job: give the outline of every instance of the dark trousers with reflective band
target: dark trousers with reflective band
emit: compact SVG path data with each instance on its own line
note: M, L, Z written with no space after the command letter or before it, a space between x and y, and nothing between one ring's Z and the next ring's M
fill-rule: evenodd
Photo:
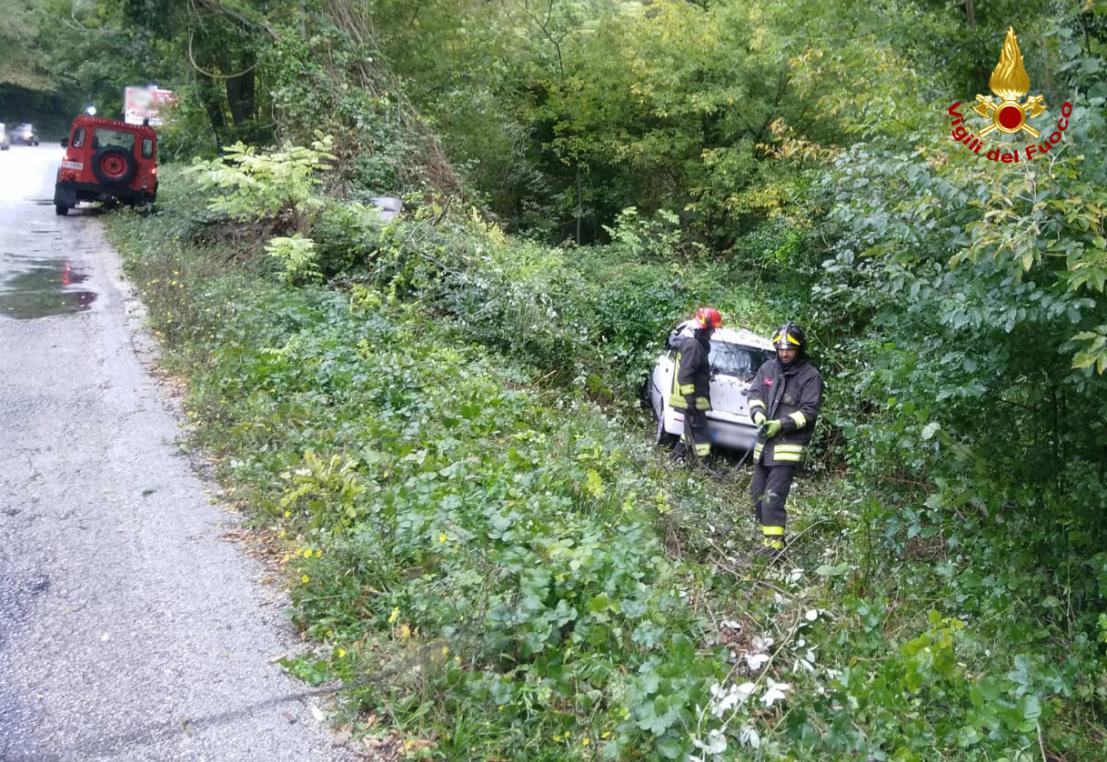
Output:
M785 465L767 466L759 462L754 465L751 493L758 522L762 528L764 546L779 549L784 547L784 533L787 515L785 505L791 487L795 469L795 465Z
M693 453L696 457L703 458L710 454L711 447L706 416L706 410L698 409L693 405L688 407L683 411L684 427L681 439L689 452Z

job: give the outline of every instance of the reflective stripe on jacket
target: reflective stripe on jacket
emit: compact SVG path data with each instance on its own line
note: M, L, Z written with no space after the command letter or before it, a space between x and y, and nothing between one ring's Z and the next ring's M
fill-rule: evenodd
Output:
M761 366L749 388L748 403L751 418L759 411L765 415L767 420L780 420L782 425L780 433L769 441L759 438L752 455L756 463L764 453L764 464L770 466L800 463L811 437L821 404L823 381L817 369L807 359L797 359L787 371L779 360L774 358Z

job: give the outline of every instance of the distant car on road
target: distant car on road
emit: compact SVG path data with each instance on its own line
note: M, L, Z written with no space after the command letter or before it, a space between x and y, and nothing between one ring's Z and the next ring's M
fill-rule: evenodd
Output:
M775 357L772 342L745 329L723 328L716 329L712 336L709 357L711 367L710 386L711 410L707 412L709 435L716 446L738 450L750 449L756 441L757 429L750 417L748 407L748 388L756 372L764 362ZM691 334L692 326L687 322L671 336L669 349L657 358L647 385L647 398L657 420L655 439L658 444L666 444L680 436L684 425L682 412L670 405L676 351L674 341Z
M9 150L10 146L10 139L4 123L0 123L0 150Z
M10 133L10 138L13 143L36 146L39 144L39 138L32 124L28 123L22 123L15 126Z

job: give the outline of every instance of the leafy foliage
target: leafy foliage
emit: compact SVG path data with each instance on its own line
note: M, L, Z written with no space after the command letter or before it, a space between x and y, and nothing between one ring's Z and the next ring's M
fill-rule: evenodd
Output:
M272 40L256 50L281 135L302 143L322 125L333 136L334 171L284 180L297 191L232 182L215 214L168 173L162 214L115 221L177 368L189 375L197 439L220 456L221 474L267 529L289 543L297 622L319 646L313 657L287 665L309 679L378 677L357 691L354 707L380 712L452 758L726 758L1018 759L1049 755L1094 759L1101 753L1107 596L1105 259L1104 22L1099 4L774 3L348 3L335 0L261 18L242 2L246 38ZM719 305L731 323L764 330L786 316L802 320L829 385L816 469L798 480L790 508L794 568L763 576L744 563L743 477L688 479L645 450L632 400L663 334L699 303ZM1056 119L1064 101L1075 106L1063 144L1028 164L1005 167L976 158L936 128L950 102L983 90L1005 27L1016 14L1032 80ZM287 224L302 235L270 242L284 267L275 280L212 215L252 217L263 207L267 225ZM385 225L365 202L382 189L459 189L458 166L479 207L427 192L408 195L409 214ZM455 162L446 159L418 112L427 112Z
M51 89L49 77L44 76L41 63L34 52L38 42L38 31L34 16L35 4L28 0L13 0L5 7L5 22L0 32L0 91L14 87L31 91L47 91Z
M282 276L285 281L294 284L317 282L322 276L317 264L318 258L315 243L312 239L296 235L289 237L275 237L270 239L266 245L266 252L282 264Z
M224 154L209 161L196 161L189 170L200 178L202 188L221 191L209 203L209 208L237 220L259 220L287 215L292 229L301 230L308 224L311 214L323 206L324 201L318 190L320 184L319 173L328 169L335 158L330 152L334 141L328 136L321 136L308 147L286 144L279 150L259 153L256 148L239 142L227 148Z

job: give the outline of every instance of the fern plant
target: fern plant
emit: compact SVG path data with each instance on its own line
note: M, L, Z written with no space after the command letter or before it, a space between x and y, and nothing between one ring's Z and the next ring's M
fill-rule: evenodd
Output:
M319 134L309 147L293 145L287 142L275 151L259 152L257 148L239 142L225 149L225 155L209 161L197 160L188 171L198 177L204 189L216 193L208 205L211 210L241 221L286 218L292 230L301 231L310 223L315 213L325 205L325 197L319 193L320 174L331 169L335 156L330 153L333 143L332 137Z
M318 263L318 254L314 240L296 234L290 237L273 237L267 243L265 249L268 255L278 260L282 264L281 280L292 285L320 282L323 278Z

